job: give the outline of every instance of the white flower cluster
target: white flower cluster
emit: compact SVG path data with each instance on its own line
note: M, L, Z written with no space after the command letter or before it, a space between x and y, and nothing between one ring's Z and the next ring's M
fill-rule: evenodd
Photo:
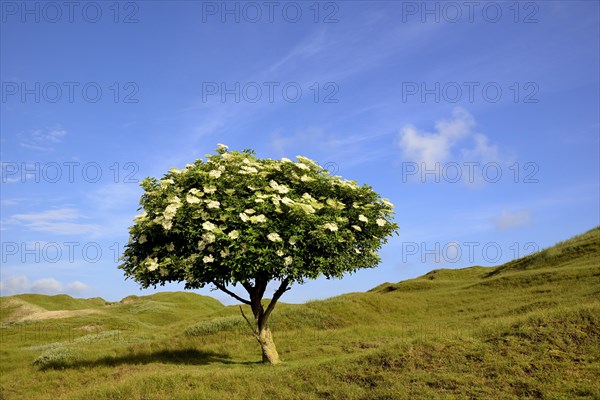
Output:
M332 208L336 210L341 210L345 208L345 204L342 202L336 199L329 198L326 200L326 204Z
M240 167L240 171L238 171L238 173L243 175L254 174L258 173L258 172L257 168L244 165Z
M333 232L338 231L338 226L334 223L327 223L322 226L324 228L322 229L327 229Z
M252 215L250 218L250 222L253 223L265 223L267 220L264 214L259 214L261 215Z
M212 170L209 172L209 176L213 178L217 179L222 175L222 171L218 170Z
M209 221L205 221L202 225L205 230L209 231L213 231L216 227L214 224Z
M187 196L186 194L186 199L187 203L192 204L197 204L201 202L200 198L198 197L201 197L205 194L196 188L193 188L189 190Z
M161 188L165 188L170 185L174 184L174 183L173 179L167 178L165 179L161 179L160 182Z
M270 187L275 191L276 191L281 194L285 194L289 192L290 190L285 185L281 185L276 182L277 181L271 180L269 183Z
M273 242L281 242L283 241L279 234L275 232L272 232L267 235L267 237L268 239Z
M168 199L169 204L165 209L162 215L155 218L155 222L160 223L166 231L172 229L172 221L175 216L177 211L181 206L181 200L177 196L173 196Z
M148 257L144 262L145 266L146 266L147 270L151 272L156 270L159 266L157 258L152 258Z
M207 201L207 208L213 209L217 209L220 208L220 202L215 200L209 200L211 201Z
M304 156L299 155L295 157L297 158L296 159L302 163L311 165L316 166L318 165L313 160L309 158Z
M382 201L383 204L387 207L393 209L394 207L394 206L387 198L383 198Z
M137 223L141 223L146 220L147 216L147 213L148 212L144 211L143 212L139 214L134 218L134 222Z

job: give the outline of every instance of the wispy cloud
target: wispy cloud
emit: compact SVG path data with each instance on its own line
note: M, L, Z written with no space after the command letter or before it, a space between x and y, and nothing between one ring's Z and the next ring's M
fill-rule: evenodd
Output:
M300 75L307 79L327 80L339 82L361 74L371 73L376 69L386 64L388 60L401 54L406 57L420 51L420 47L414 43L424 44L433 39L433 34L443 28L443 24L399 24L392 22L393 29L377 29L384 25L390 23L390 15L385 13L372 12L362 14L347 24L342 24L335 30L330 30L323 28L317 28L312 32L306 35L288 51L272 62L263 70L269 74L288 74L292 73L296 76Z
M60 209L53 209L40 212L35 212L20 214L15 214L11 216L8 222L11 223L19 224L32 231L66 235L97 234L100 232L100 226L93 224L83 223L79 221L83 218L78 210L73 208L62 208Z
M233 87L234 82L276 82L280 84L292 81L299 85L309 95L311 86L318 82L332 82L339 88L357 80L359 75L370 74L376 69L382 66L390 58L418 51L414 43L417 39L421 42L439 28L440 24L397 24L395 29L380 31L375 41L369 36L387 15L375 13L358 19L348 28L340 26L339 30L333 31L322 28L316 28L291 44L285 51L267 59L254 70L242 69L227 83ZM281 109L291 105L277 96L276 102L261 101L257 103L239 102L221 102L215 95L211 102L202 102L198 99L190 106L179 110L183 114L193 113L203 117L190 128L188 141L192 143L183 147L195 148L200 140L204 141L213 134L230 135L247 128L254 121L259 120L269 114L276 115ZM353 115L365 111L360 110L349 113ZM265 88L263 98L267 97ZM359 52L362 57L355 57Z
M293 64L304 61L328 48L331 44L331 39L328 39L324 31L321 30L307 39L297 45L282 57L267 68L268 73L277 71L287 64Z
M514 211L502 210L501 214L495 220L495 225L498 230L506 230L514 228L528 226L531 222L531 214L530 210L524 210Z
M68 132L59 126L50 129L37 129L25 134L20 134L20 146L37 151L49 151L54 150L54 146L62 141Z
M310 127L284 136L278 133L272 134L269 144L272 149L282 157L288 157L294 153L307 156L322 164L330 163L347 168L369 162L391 154L388 147L366 147L367 144L377 139L384 139L390 133L370 132L348 136L332 133L325 133L326 128Z
M7 206L12 206L20 204L23 200L24 199L14 198L4 198L0 200L0 206L4 207Z

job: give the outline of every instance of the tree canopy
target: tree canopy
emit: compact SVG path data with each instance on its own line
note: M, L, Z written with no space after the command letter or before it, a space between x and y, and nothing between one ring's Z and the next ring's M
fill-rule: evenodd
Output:
M184 282L187 289L195 289L211 284L246 304L252 305L255 317L265 324L272 307L263 310L259 304L270 281L280 281L281 285L273 297L272 305L292 284L319 277L338 278L362 268L374 268L380 261L377 251L399 227L393 222L393 205L369 187L331 174L309 158L297 156L295 161L285 158L278 160L257 158L252 150L231 151L224 145L219 145L215 154L206 155L206 160L199 159L180 170L173 167L162 179L147 178L140 184L145 189L140 201L141 214L136 217L119 268L145 288L172 282ZM250 299L245 299L230 290L227 286L241 284L248 292Z

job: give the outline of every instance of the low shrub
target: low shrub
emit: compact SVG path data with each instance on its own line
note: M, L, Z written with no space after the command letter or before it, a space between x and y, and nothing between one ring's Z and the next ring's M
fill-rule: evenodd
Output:
M51 368L55 369L64 368L70 363L78 358L77 352L72 349L64 347L55 347L57 348L52 348L46 351L39 356L33 361L33 365L38 367L41 369L47 369Z

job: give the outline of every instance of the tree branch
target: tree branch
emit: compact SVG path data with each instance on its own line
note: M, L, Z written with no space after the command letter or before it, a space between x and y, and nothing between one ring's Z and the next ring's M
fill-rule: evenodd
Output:
M289 277L284 279L281 283L279 287L275 292L270 302L261 319L259 328L263 328L267 321L271 313L274 308L276 303L279 299L286 291L290 289L288 286L290 280Z
M244 319L245 319L253 333L257 334L256 333L256 329L249 320L246 316L241 305L239 307L242 315Z
M251 302L239 296L226 288L225 286L215 282L212 283L220 290L233 297L239 301L245 304L251 305Z

